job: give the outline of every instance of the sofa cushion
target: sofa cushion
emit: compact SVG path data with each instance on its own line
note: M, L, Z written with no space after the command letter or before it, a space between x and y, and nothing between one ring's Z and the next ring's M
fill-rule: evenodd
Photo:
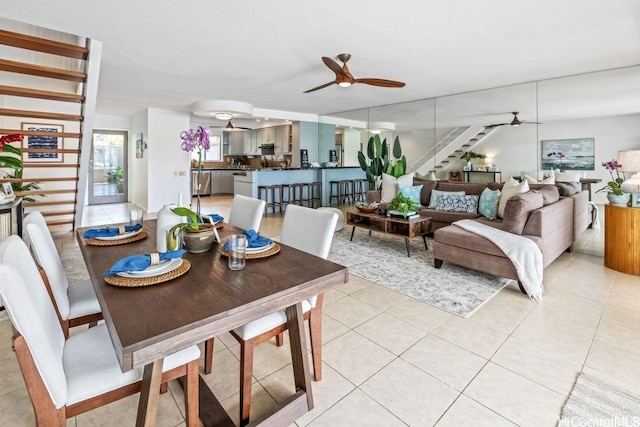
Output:
M527 192L515 195L509 198L506 204L503 219L502 229L505 231L520 235L522 234L529 216L532 211L543 207L544 203L544 198L540 191L532 190Z
M527 180L519 183L511 177L504 185L501 193L498 208L498 218L504 218L505 209L507 202L512 196L529 191L529 186Z
M402 195L411 199L419 206L421 205L420 196L421 196L421 192L423 185L412 186L410 185L405 185L401 183L398 183L398 193L402 193Z
M460 195L444 194L439 199L435 210L442 211L472 213L477 213L478 202L479 196L475 195Z
M403 175L397 178L394 177L394 176L383 173L382 176L382 184L381 201L385 203L390 203L393 198L397 195L397 184L400 183L411 186L413 183L413 173Z
M440 191L447 191L451 192L458 191L463 191L467 195L480 195L487 186L487 184L481 183L465 183L442 181L438 181L436 189Z
M448 191L432 190L431 193L431 197L428 206L431 209L436 209L438 204L439 199L444 195L465 195L465 191Z
M501 192L498 190L492 190L488 188L485 188L479 198L478 211L479 214L491 220L497 219L498 205L499 201Z
M422 208L419 212L422 216L431 217L432 221L432 227L434 223L446 224L450 224L455 221L462 219L476 219L480 217L480 215L476 213L465 213L457 212L439 211L426 208Z
M524 178L529 184L554 184L555 182L555 178L554 176L550 176L541 180L536 180L538 179L533 178L529 175L525 175Z
M581 190L581 184L577 182L556 182L555 186L557 187L560 196L566 197L567 196L571 196L580 192Z
M436 189L438 182L436 181L419 181L414 178L414 185L422 185L422 188L420 198L420 205L425 207L429 205L432 190Z
M555 185L541 184L530 184L529 186L530 190L535 190L539 191L542 195L544 199L544 206L554 203L558 201L560 196L558 189Z

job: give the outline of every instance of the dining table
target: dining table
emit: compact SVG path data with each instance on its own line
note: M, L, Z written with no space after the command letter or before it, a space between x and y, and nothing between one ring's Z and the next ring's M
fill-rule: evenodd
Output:
M278 242L279 251L269 256L247 259L245 269L234 271L229 269L226 256L219 250L222 243L214 243L210 251L198 254L186 253L182 257L190 263L190 268L183 274L165 282L146 286L115 286L106 282L103 275L118 260L129 255L155 253L156 249L156 220L144 220L142 230L144 238L121 244L90 245L82 234L91 227L77 228L76 236L101 308L113 346L123 372L138 368L144 368L136 422L136 426L154 426L157 414L163 361L165 357L175 352L229 331L250 321L279 310L285 310L290 339L295 393L277 406L267 415L251 421L251 425L277 426L288 425L314 407L301 301L348 282L348 268ZM200 375L199 410L201 423L206 426L234 426L232 421ZM240 229L225 223L218 231L222 242L231 234L243 233Z

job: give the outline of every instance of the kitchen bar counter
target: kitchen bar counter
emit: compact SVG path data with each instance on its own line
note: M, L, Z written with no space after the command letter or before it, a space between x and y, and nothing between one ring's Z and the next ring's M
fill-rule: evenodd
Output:
M339 168L336 167L332 168L287 168L283 169L279 168L247 169L238 171L234 171L234 193L256 198L258 198L257 186L280 184L285 185L295 183L301 183L322 182L322 206L329 206L329 181L348 179L363 179L366 177L364 171L359 167L345 167Z

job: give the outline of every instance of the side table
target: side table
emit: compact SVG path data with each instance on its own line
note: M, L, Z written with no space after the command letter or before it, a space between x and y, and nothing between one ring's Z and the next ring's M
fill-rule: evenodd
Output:
M614 270L633 275L640 275L640 264L638 261L640 258L640 208L634 208L626 206L617 206L609 204L605 204L605 231L604 254L604 265Z

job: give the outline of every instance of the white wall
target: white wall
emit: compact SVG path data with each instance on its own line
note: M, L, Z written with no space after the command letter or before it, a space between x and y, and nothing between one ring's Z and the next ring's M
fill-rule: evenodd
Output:
M148 141L148 111L145 110L132 117L130 121L131 125L131 130L129 134L129 140L128 153L129 157L128 166L129 175L128 190L129 188L128 196L130 201L149 211L148 197L148 189L149 177L148 168L149 150L146 150L142 158L136 158L135 153L136 148L135 143L136 135L143 133L143 139Z
M148 192L148 204L147 211L156 212L161 209L164 204L177 202L178 193L182 193L184 203L188 205L190 190L190 164L189 153L181 150L181 141L179 137L181 132L190 128L190 116L188 112L180 112L154 108L148 110L148 147L145 153L148 164L148 180L147 184ZM181 176L173 176L178 173L185 173Z

